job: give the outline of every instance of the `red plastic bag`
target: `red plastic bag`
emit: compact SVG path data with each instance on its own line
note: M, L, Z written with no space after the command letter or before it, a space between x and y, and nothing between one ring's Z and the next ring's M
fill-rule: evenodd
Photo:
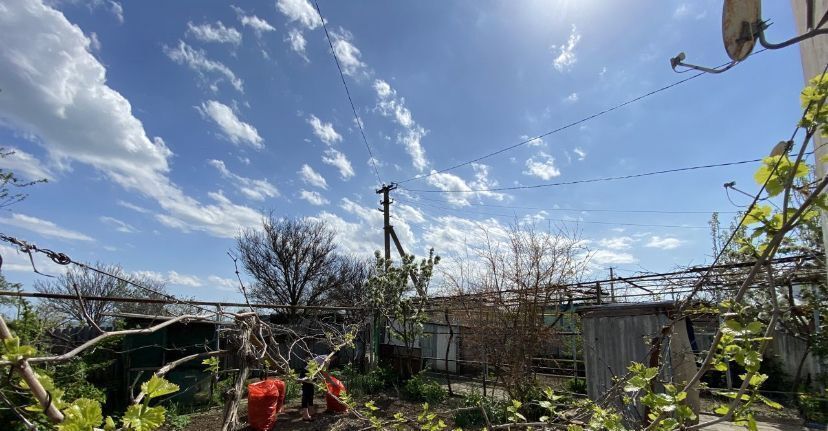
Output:
M258 431L269 431L275 423L279 410L284 402L285 390L285 384L281 380L273 379L268 379L260 382L254 383L248 385L248 423L251 429Z
M344 384L333 376L328 374L326 381L327 390L326 397L327 410L330 411L340 413L347 411L347 406L337 399L342 393L346 391Z

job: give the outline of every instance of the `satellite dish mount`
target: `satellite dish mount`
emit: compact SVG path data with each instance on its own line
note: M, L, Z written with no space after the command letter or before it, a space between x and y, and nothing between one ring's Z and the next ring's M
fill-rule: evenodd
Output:
M807 0L807 18L808 32L779 43L768 42L764 32L772 23L761 19L761 0L725 0L723 5L722 24L722 36L725 49L731 61L721 66L713 68L684 63L686 56L683 51L670 60L671 66L674 71L681 73L691 70L696 70L709 73L722 73L730 69L750 55L757 41L766 49L781 49L821 34L828 34L828 28L823 28L828 21L828 11L815 26L814 23L814 0ZM678 70L681 66L683 70Z

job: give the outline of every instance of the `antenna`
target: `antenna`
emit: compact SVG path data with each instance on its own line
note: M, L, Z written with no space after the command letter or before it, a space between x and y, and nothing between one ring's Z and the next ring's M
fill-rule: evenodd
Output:
M670 63L673 70L679 73L694 70L716 74L725 72L749 56L753 50L757 40L766 49L780 49L821 34L828 34L828 29L821 28L828 22L828 12L822 17L816 27L813 27L814 4L812 0L807 1L808 32L779 43L767 42L764 32L772 23L761 18L761 0L725 0L723 4L722 23L722 37L725 50L731 61L721 68L712 68L685 63L686 54L682 51L675 57L670 59ZM680 65L685 70L677 70Z

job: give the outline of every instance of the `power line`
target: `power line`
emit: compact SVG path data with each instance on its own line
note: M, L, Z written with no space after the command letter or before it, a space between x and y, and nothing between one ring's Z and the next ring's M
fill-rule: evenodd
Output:
M459 163L443 169L434 171L428 174L415 176L402 181L396 183L401 184L416 180L430 177L437 174L442 173L475 163L494 156L527 144L534 141L560 132L602 116L626 106L690 81L707 73L708 72L699 72L687 78L672 83L659 88L588 116L539 135L529 138L510 146L505 147L487 154L465 162ZM764 52L767 49L762 49L751 54L751 56ZM714 68L717 69L730 64L730 61Z
M382 184L383 182L380 177L376 163L376 161L366 136L360 116L359 116L348 87L341 65L334 49L330 35L327 28L325 20L321 12L318 2L314 1L316 9L322 24L323 29L331 50L332 55L335 61L341 80L354 115L355 120L360 131L362 139L370 156L370 162L376 177L379 183Z
M664 214L708 214L717 213L721 214L738 213L738 211L702 210L667 210L637 209L633 210L625 209L597 208L552 208L544 207L516 206L489 204L468 202L469 206L476 206L509 209L531 210L544 211L571 212L593 212L616 213L632 213L637 214L641 213ZM434 199L418 196L412 201L417 202L420 200L441 203L446 203L442 200Z
M658 224L645 224L635 223L613 222L593 221L556 219L541 217L534 217L530 214L525 214L524 217L528 217L537 220L566 223L585 224L594 224L620 226L651 227L683 228L688 229L709 229L709 226L672 225ZM428 207L465 214L473 214L489 216L515 219L518 215L501 214L476 211L471 211L422 203L418 205L423 205ZM416 202L412 201L397 199L411 204Z
M534 185L516 186L481 189L448 190L432 189L412 189L400 187L408 191L423 193L468 193L491 192L530 189L579 184L611 181L629 179L672 173L697 170L738 165L760 162L764 159L755 159L714 164L700 165L688 167L647 172L643 173L620 176L595 178L591 179L539 184Z
M20 251L28 255L34 272L51 278L52 276L40 272L36 269L32 253L40 253L46 256L58 265L67 265L71 264L83 269L91 271L114 279L137 288L153 295L156 295L176 304L190 305L203 311L210 312L212 311L200 306L192 304L188 301L181 300L170 294L143 285L125 277L107 272L96 267L74 260L66 254L48 249L39 247L31 243L0 233L0 240L18 247ZM2 258L0 258L0 264L2 264Z

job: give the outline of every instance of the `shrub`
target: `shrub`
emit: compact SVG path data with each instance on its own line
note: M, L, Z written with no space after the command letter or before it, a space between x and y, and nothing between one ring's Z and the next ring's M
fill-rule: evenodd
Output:
M298 398L300 393L301 385L297 380L291 378L285 379L285 393L286 391L285 398L287 400L292 400Z
M403 392L405 396L413 401L422 402L426 402L433 405L441 403L448 397L447 391L438 383L432 380L425 378L421 373L413 377L406 382L403 387Z
M828 400L816 396L802 394L799 397L799 405L803 414L807 420L824 424L828 422Z
M390 368L382 367L378 367L373 369L367 373L362 374L350 366L346 366L341 370L342 380L345 385L348 392L355 395L372 395L380 392L384 389L391 386L396 380L396 376Z
M565 386L567 391L578 394L587 394L587 384L585 379L574 378L567 381Z
M501 423L506 422L507 416L506 405L502 402L496 401L489 397L484 396L479 392L475 391L469 393L463 398L463 407L478 407L482 406L491 423ZM486 424L485 419L479 408L474 410L464 410L457 413L454 418L456 427L467 428L478 427Z

